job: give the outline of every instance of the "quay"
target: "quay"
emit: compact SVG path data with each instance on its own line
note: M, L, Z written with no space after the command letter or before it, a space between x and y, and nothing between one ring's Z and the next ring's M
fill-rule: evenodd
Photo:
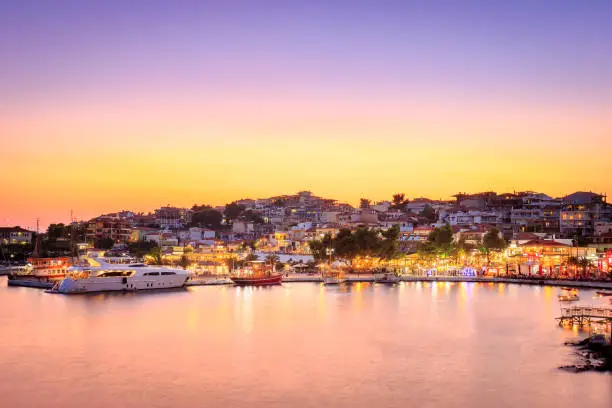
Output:
M612 282L590 281L557 280L543 279L526 279L506 277L452 276L422 276L400 275L400 281L407 282L462 282L505 283L549 286L582 288L595 289L612 289ZM283 277L283 282L323 282L320 275L289 274L288 276ZM365 273L364 274L346 275L346 282L375 282L375 278L373 274Z
M603 323L612 324L612 308L608 307L577 306L573 306L569 307L561 307L561 317L556 318L561 326L569 323L581 326L588 325L592 323Z

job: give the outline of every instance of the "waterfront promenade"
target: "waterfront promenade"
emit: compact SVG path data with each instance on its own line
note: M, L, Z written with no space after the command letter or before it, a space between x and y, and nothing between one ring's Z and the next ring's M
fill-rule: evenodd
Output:
M404 282L472 282L495 283L507 283L531 285L541 285L565 287L587 288L600 289L612 289L612 282L598 281L557 280L548 279L503 277L478 277L456 276L415 276L401 275L400 280ZM283 278L283 282L321 282L322 278L318 275L294 274L290 274ZM375 278L374 274L355 274L346 276L347 282L374 282Z

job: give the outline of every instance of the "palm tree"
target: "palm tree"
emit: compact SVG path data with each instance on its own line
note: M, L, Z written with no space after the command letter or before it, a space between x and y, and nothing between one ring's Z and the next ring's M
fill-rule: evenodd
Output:
M569 256L571 257L568 257L566 262L568 271L566 271L567 275L567 277L575 278L575 271L577 266L579 262L578 258L574 256ZM574 274L574 276L570 276L569 269L570 271L570 266L572 270L573 268Z
M592 262L588 259L585 257L581 257L578 262L578 266L582 267L584 269L583 270L581 278L583 279L587 278L588 269L592 264Z
M256 254L252 253L251 253L246 256L245 261L249 262L253 261L257 261L258 260L258 256Z
M265 261L267 263L271 265L274 265L280 261L280 257L275 254L270 254L266 256Z

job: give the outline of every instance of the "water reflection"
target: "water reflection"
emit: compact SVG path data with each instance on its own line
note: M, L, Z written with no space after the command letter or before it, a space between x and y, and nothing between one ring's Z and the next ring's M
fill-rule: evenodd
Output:
M574 375L554 369L559 365L571 362L573 351L562 345L564 341L585 335L578 327L559 328L554 319L560 311L555 289L544 287L539 292L530 286L463 283L401 283L397 285L360 284L333 286L298 283L271 288L195 287L185 292L168 292L163 295L113 294L90 296L51 296L35 290L10 291L0 285L0 325L4 342L0 352L0 389L4 406L61 407L179 407L223 406L240 407L326 406L358 408L376 406L409 406L416 401L427 407L476 406L545 406L553 402L558 408L609 407L612 397L609 376L590 373ZM593 303L591 291L581 291L581 296Z

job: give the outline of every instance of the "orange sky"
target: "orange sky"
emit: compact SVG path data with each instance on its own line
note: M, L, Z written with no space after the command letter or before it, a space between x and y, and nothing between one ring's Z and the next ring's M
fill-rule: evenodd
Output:
M272 10L249 1L237 8L226 2L106 2L28 3L7 1L0 13L0 141L3 175L0 179L0 224L33 227L38 216L43 224L68 221L71 208L79 220L122 209L150 211L162 205L222 204L239 198L268 196L305 190L356 204L360 198L389 199L393 193L404 192L409 197L447 198L458 192L534 190L558 196L581 190L612 193L612 33L610 4L563 3L550 7L535 7L529 2L490 2L463 4L453 1L442 7L431 2L302 2L278 2Z
M379 98L369 101L366 95L322 100L307 97L297 100L281 95L269 95L264 98L241 98L211 101L205 98L183 102L176 100L151 105L144 97L118 103L41 105L26 109L13 109L1 118L3 164L11 176L1 178L0 223L33 226L38 216L43 224L68 220L71 208L80 220L102 213L124 209L148 211L165 204L189 206L199 202L220 205L239 198L268 196L308 189L320 195L356 203L360 197L387 199L395 192L404 192L410 197L446 198L457 192L533 190L560 195L583 189L604 192L611 190L612 165L610 160L612 124L602 112L589 112L573 106L567 108L498 103L461 105L447 101L416 103L410 98Z

